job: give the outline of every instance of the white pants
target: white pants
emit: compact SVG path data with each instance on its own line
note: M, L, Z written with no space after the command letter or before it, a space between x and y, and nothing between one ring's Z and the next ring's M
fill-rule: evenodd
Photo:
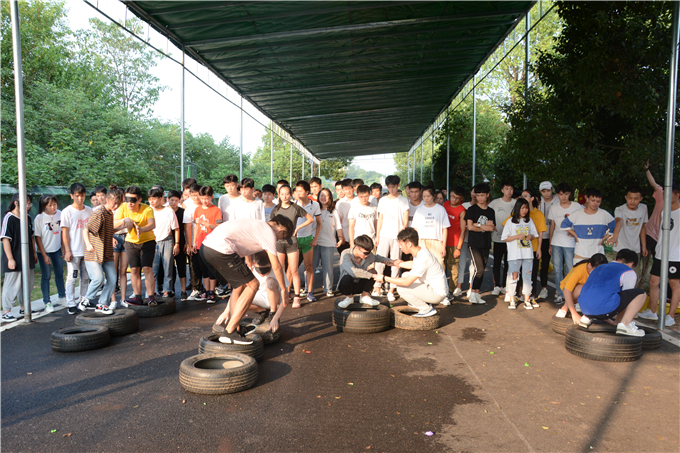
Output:
M386 238L380 237L379 243L376 251L378 255L394 260L399 259L400 255L400 249L396 238ZM381 275L384 275L386 264L375 262L375 268L376 272ZM395 266L391 266L391 276L394 278L398 277L399 267Z
M85 263L84 257L77 257L73 256L71 262L67 262L67 277L65 285L67 305L70 307L75 306L77 302L74 297L76 282L79 278L80 284L80 296L85 297L87 293L89 278ZM73 275L77 272L77 276Z
M23 308L22 272L6 272L2 292L2 299L3 311L10 311L14 305L15 301L18 300L22 308ZM29 289L29 296L34 284L34 269L28 269Z
M417 280L407 287L398 286L397 289L398 294L407 302L409 306L413 307L419 310L424 310L432 307L428 304L437 304L442 301L446 296L438 294L428 285ZM402 277L407 277L410 275L407 271Z

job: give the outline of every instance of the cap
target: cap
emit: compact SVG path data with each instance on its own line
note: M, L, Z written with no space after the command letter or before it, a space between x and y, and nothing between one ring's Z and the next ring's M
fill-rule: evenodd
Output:
M541 183L539 187L539 190L544 190L548 189L549 190L553 188L552 183L549 181L545 181Z

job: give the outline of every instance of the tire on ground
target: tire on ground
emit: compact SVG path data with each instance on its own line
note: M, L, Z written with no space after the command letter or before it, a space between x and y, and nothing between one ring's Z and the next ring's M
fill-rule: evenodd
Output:
M420 317L414 317L411 315L418 313L417 309L406 306L402 306L398 307L394 307L390 309L390 324L396 328L407 330L423 331L428 330L433 330L440 327L440 315L438 311L436 315L422 318Z
M151 318L156 317L163 316L175 313L176 309L176 304L174 299L169 299L169 298L163 302L159 301L157 305L135 305L129 304L128 308L135 311L140 318Z
M249 337L253 340L253 343L249 345L231 344L224 344L219 342L220 333L212 333L201 338L198 349L198 354L203 354L207 353L211 354L234 353L244 354L252 357L259 361L262 359L264 352L264 344L262 338L258 335L253 335Z
M139 327L139 318L136 312L131 309L116 309L114 313L110 315L106 315L92 311L82 313L75 318L75 326L84 326L97 325L109 327L111 337L128 335L137 331Z
M566 331L569 326L573 325L573 319L569 316L564 318L560 318L553 314L551 323L553 332L554 332L560 335L565 335Z
M636 326L644 331L645 331L645 335L642 339L642 350L651 350L656 349L660 347L662 343L662 336L661 332L654 328L649 327L645 326Z
M51 334L51 345L53 350L59 352L75 352L91 350L102 348L109 344L111 335L108 327L92 325L94 326L79 326L62 328L56 331Z
M588 332L573 325L567 328L565 338L565 347L568 352L580 357L592 360L614 362L628 362L638 360L642 354L642 338L617 334L613 332Z
M256 360L248 355L224 352L219 354L201 354L187 358L180 364L179 377L181 386L186 390L193 393L213 395L235 393L248 389L254 386L258 378L258 366Z
M269 322L257 326L255 330L249 333L249 335L257 335L261 337L265 345L277 342L280 338L281 334L281 327L275 332L271 332ZM225 331L224 326L214 324L212 329L213 333L221 333ZM240 321L240 325L245 326L251 325L250 321L244 319Z
M344 298L339 298L335 304L332 316L332 324L338 331L342 332L363 334L380 332L388 329L390 325L390 310L384 305L379 305L376 307L370 305L353 303L344 309L337 306L337 302Z
M576 326L579 330L593 333L602 332L606 332L615 333L617 329L617 326L613 325L603 322L592 322L588 328L586 329L580 326Z

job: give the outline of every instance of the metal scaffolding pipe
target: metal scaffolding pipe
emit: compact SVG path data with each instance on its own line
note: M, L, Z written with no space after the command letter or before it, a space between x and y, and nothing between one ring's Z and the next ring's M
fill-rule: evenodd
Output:
M447 117L447 122L445 130L446 130L447 138L447 158L446 163L447 161L446 170L446 186L447 190L446 197L450 197L450 174L449 176L450 170L450 135L448 127L448 116ZM448 115L448 111L447 114Z
M239 170L239 181L243 180L243 97L241 97L240 104L240 139L239 160L240 158L239 165L240 165Z
M271 156L270 163L270 184L273 184L273 163L274 159L273 146L273 129L274 128L270 127L270 152ZM271 124L273 127L273 122Z
M476 95L475 76L473 76L472 98L473 100L473 116L472 139L472 183L474 187L476 178Z
M673 12L672 45L670 72L669 95L667 115L667 131L664 188L664 205L661 228L662 236L661 247L662 245L661 258L658 327L661 331L665 327L666 306L670 251L671 217L671 206L674 156L677 89L678 65L678 46L680 42L680 28L679 24L680 8L680 3L674 2Z
M293 167L293 152L292 141L290 144L290 169L289 184L292 183Z
M431 182L435 181L434 180L434 132L433 132L430 137L431 141Z
M31 307L29 281L29 275L27 271L30 267L28 228L26 173L26 166L25 157L23 83L21 41L18 5L17 0L11 0L10 5L14 71L15 102L17 130L17 160L20 220L21 262L22 297L24 306L24 322L31 322Z
M182 73L181 82L181 106L180 119L181 125L180 129L181 143L181 163L180 168L181 178L181 182L183 182L185 178L185 117L184 119L185 111L185 52L183 48L182 53L182 58L181 69Z
M423 140L421 136L420 155L421 153L420 166L420 181L422 185L423 177Z
M525 41L525 103L528 98L529 82L529 71L530 49L530 43L529 39L530 35L530 13L529 11L525 17L525 28L526 32ZM525 172L523 175L523 190L527 190L527 177Z

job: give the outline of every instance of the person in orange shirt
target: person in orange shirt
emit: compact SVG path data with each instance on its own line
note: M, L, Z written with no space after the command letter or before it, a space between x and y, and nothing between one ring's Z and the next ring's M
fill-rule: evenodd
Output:
M570 272L560 283L560 287L563 291L565 300L564 306L558 310L556 317L561 318L566 317L568 309L571 314L574 324L579 325L581 316L578 312L576 306L582 288L593 269L603 264L607 264L607 259L605 255L597 253L590 258L582 261L573 266Z
M206 292L197 297L197 300L205 300L210 304L214 303L218 300L215 291L217 282L216 277L211 271L200 251L201 246L204 240L222 221L222 214L221 209L212 204L214 192L212 187L208 186L202 186L199 191L199 204L194 213L194 217L195 223L193 236L192 253L199 257L201 270L203 277L203 282Z

